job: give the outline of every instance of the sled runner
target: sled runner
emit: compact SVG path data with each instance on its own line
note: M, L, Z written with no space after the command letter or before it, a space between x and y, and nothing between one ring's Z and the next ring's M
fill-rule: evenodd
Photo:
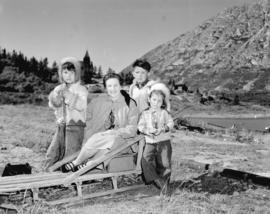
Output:
M72 184L76 185L77 196L70 198L47 202L54 205L57 204L79 201L90 198L102 196L106 195L138 188L144 185L142 184L123 187L119 187L118 184L117 179L122 176L128 176L133 174L137 175L141 175L142 172L141 167L141 160L144 143L143 136L138 136L128 140L125 144L118 147L103 156L99 157L94 160L92 158L91 162L81 169L73 173L63 173L59 171L54 171L64 164L76 158L77 154L74 154L55 164L50 168L50 172L30 175L21 175L5 177L0 177L0 195L3 194L24 190L32 190L33 200L39 200L39 192L40 188L56 186L68 186ZM82 189L83 182L88 181L100 180L106 178L110 178L112 181L112 189L101 192L96 192L84 195ZM125 151L135 144L138 144L138 151L125 154ZM90 171L97 166L102 164L105 162L108 167L102 170L96 170ZM116 163L123 162L127 163L123 169Z

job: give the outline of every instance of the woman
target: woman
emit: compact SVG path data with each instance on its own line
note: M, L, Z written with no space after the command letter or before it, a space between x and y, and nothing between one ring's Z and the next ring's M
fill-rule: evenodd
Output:
M75 171L82 166L81 164L89 158L93 158L101 156L109 152L113 148L125 142L125 139L133 137L136 135L137 129L138 116L139 112L133 99L132 100L125 91L121 90L122 82L120 75L113 73L109 73L103 77L103 84L106 89L107 93L106 95L102 95L92 100L88 109L91 111L87 113L90 117L90 119L87 123L88 130L86 130L86 136L90 137L83 146L78 156L74 161L67 164L64 167L66 171Z

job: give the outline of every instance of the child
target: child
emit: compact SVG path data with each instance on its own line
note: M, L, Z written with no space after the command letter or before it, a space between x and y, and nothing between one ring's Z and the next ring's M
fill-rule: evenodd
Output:
M145 60L138 59L132 65L134 69L132 73L134 79L133 83L130 87L129 92L130 96L136 101L139 111L140 113L148 107L147 99L150 91L151 86L156 82L148 80L149 76L149 74L151 67L151 65Z
M132 74L134 78L133 84L131 84L129 91L130 96L135 100L139 109L140 113L147 108L148 108L148 98L151 88L155 88L157 89L161 87L162 87L162 90L166 93L167 105L167 110L170 111L170 101L169 103L170 92L168 88L162 83L160 83L157 79L156 81L152 80L149 80L149 75L151 68L151 66L149 62L145 60L139 59L137 59L132 65L134 69L132 73Z
M145 135L145 139L146 143L143 154L142 165L143 172L144 178L146 183L154 182L158 188L163 189L165 185L169 183L171 172L171 160L172 150L170 138L170 131L173 127L174 123L172 118L166 109L167 106L165 93L161 90L150 90L150 94L148 99L150 107L142 112L138 125L138 129L141 133Z
M87 100L88 92L86 88L82 86L80 81L81 75L81 67L80 62L76 59L72 57L68 57L63 59L60 64L59 75L60 85L56 86L54 90L49 94L49 107L55 110L55 112L57 123L57 129L54 136L52 141L47 151L46 155L45 166L45 171L56 162L76 152L81 149L82 144L84 136L84 129L86 120L86 116Z

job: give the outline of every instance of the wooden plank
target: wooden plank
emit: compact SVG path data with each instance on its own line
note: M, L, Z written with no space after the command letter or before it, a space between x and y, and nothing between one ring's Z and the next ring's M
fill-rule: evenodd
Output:
M32 188L33 197L34 201L38 201L39 199L38 192L39 194L39 188Z
M20 183L26 183L31 182L40 181L44 180L45 181L49 179L51 179L55 177L65 177L68 175L60 172L55 172L53 173L42 173L38 174L24 175L11 176L3 177L0 178L0 186L5 184Z
M0 206L0 208L3 208L9 210L14 210L18 212L18 208L14 205L13 204L1 203ZM8 213L8 211L4 212L7 213Z
M141 161L143 153L145 143L145 139L143 138L139 141L139 145L137 157L136 169L139 170L141 170Z
M77 194L81 199L82 197L82 182L76 182Z
M139 136L132 139L123 145L122 145L118 148L110 152L103 156L99 157L94 160L91 160L91 162L87 164L86 165L86 166L76 172L73 173L66 178L64 180L63 184L66 185L70 184L71 183L78 177L88 171L92 169L103 162L114 157L119 153L130 146L136 143L144 137L140 136Z
M61 177L55 177L51 179L44 181L36 181L34 182L32 181L28 183L22 183L13 184L15 183L10 184L0 185L0 193L3 192L11 192L21 190L29 189L46 187L53 186L62 185L63 183L63 178ZM101 173L91 174L91 173L83 175L77 178L74 182L81 182L89 180L101 179L116 176L120 176L132 174L141 174L141 171L139 170L133 170L129 171L120 172L112 173Z
M72 202L73 204L83 202L83 200L89 199L92 198L99 197L112 194L118 193L126 191L141 188L146 186L143 184L140 185L136 185L125 187L120 188L116 190L109 190L102 192L93 193L89 194L86 195L81 198L77 196L76 197L63 199L52 201L46 202L47 204L52 205L57 205L61 204L68 203Z
M141 171L137 170L133 170L129 171L119 172L112 173L96 174L87 174L82 176L78 178L78 181L87 180L92 180L105 178L110 177L116 176L120 176L132 174L141 174Z
M29 189L46 187L72 183L74 181L80 182L88 180L99 179L109 177L125 175L132 174L141 174L140 164L137 159L137 165L136 169L130 171L111 173L97 173L93 174L89 173L82 176L81 175L103 162L112 158L125 149L143 139L143 136L138 136L128 141L126 144L125 144L114 150L104 156L98 158L88 166L80 170L76 173L66 173L66 174L59 172L42 173L34 175L20 175L16 176L4 177L0 178L0 192L13 192L13 191ZM140 141L141 146L139 150L138 159L141 159L143 145ZM63 162L57 162L59 164L71 159L66 158ZM76 156L78 154L74 154L72 157Z
M118 188L117 178L119 177L115 176L112 176L114 177L111 177L113 185L114 190L117 190Z
M15 183L10 184L0 185L0 191L1 193L3 189L11 189L15 190L24 189L29 189L37 187L44 187L52 185L53 186L62 184L63 178L61 177L55 177L51 179L44 181L34 181L36 182L31 181L28 183L21 183L13 184ZM137 170L130 170L132 171L128 171L113 173L99 173L93 174L89 173L82 176L77 179L79 181L92 180L96 179L100 179L114 176L118 176L132 174L141 174L141 171Z

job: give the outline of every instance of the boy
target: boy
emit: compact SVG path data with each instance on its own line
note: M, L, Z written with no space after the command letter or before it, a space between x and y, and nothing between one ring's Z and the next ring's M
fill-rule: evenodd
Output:
M148 97L151 89L155 89L164 91L166 95L167 109L169 112L170 110L170 100L169 102L170 92L168 88L167 88L165 84L161 83L157 80L156 81L152 80L149 80L149 75L151 68L151 66L149 62L143 59L137 59L132 65L134 69L132 73L132 74L134 78L133 82L130 87L129 92L130 95L136 102L140 113L147 108L148 108Z
M143 59L137 59L132 65L134 69L132 73L134 80L130 87L129 92L130 96L136 101L138 109L140 114L149 107L148 98L152 90L161 90L165 94L165 98L167 105L166 110L170 111L170 102L169 98L170 96L170 92L166 85L157 81L149 80L149 75L151 68L151 66L149 62ZM145 182L149 184L152 180L156 183L157 187L164 190L163 186L167 186L169 179L165 181L158 176L155 169L152 165L148 160L148 155L149 157L148 151L144 151L142 159L142 168ZM137 149L133 147L133 151Z
M136 102L140 113L148 107L148 103L147 102L149 93L152 85L155 84L155 81L151 81L147 78L149 78L149 74L151 67L150 63L145 60L138 59L132 65L134 69L132 73L134 80L130 87L129 92L130 95Z

